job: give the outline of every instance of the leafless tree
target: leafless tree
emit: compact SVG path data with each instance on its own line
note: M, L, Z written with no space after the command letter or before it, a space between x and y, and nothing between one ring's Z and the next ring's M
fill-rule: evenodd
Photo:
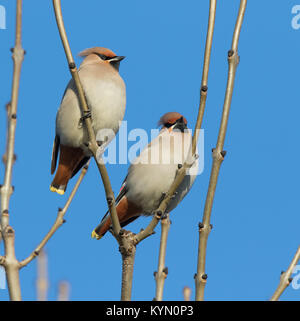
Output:
M178 170L173 183L169 190L165 195L147 227L136 234L121 228L116 210L115 199L106 167L98 153L98 146L92 126L91 114L85 96L69 44L62 15L60 0L52 0L58 28L72 78L75 82L88 139L86 143L97 165L104 186L106 199L112 222L112 233L118 243L122 259L122 273L121 300L131 300L132 285L136 248L139 243L153 234L157 224L161 221L161 237L159 250L158 269L155 274L156 286L156 300L162 300L165 280L168 273L165 263L167 239L170 226L170 217L166 210L187 172L193 164L189 162L184 163ZM6 149L3 159L5 166L4 183L1 187L1 215L0 234L4 243L4 255L0 257L0 263L5 269L9 293L11 300L21 300L21 293L19 273L22 268L34 260L39 254L37 287L39 300L47 300L48 281L46 263L46 258L42 250L49 240L64 222L65 215L88 169L89 162L82 170L75 185L68 198L63 208L59 208L56 220L46 235L28 257L20 261L15 256L15 233L10 224L9 202L13 189L12 180L13 166L16 159L15 152L15 135L20 78L22 64L25 52L22 46L22 0L17 0L15 47L11 50L14 66L11 100L7 105L7 140ZM204 293L207 277L205 271L207 239L212 227L210 223L212 209L220 168L226 154L224 147L226 133L237 67L239 62L238 45L241 29L246 8L247 0L241 0L231 47L228 53L228 78L222 117L216 148L212 151L213 161L202 221L199 225L199 239L197 272L195 276L196 294L196 300L204 300ZM200 94L200 103L198 107L198 114L191 146L192 159L197 160L196 148L205 110L208 87L208 78L214 30L217 0L210 0L210 6ZM281 275L280 283L271 300L277 300L290 283L292 272L300 257L300 248L299 248L287 271ZM61 282L58 300L69 300L69 285ZM184 290L185 301L190 299L191 291L187 286Z

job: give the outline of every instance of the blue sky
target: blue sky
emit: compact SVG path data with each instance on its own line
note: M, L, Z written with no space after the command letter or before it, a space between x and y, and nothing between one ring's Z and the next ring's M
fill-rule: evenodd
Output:
M292 9L299 1L279 1L249 1L240 39L239 51L241 59L237 74L225 147L227 155L221 169L212 215L213 230L209 238L206 270L208 277L206 300L267 300L277 286L281 270L287 268L299 244L299 190L300 172L298 168L299 150L299 71L300 31L291 27ZM89 0L82 6L63 0L63 12L70 43L74 56L84 48L96 46L108 47L127 58L121 64L120 72L127 85L127 108L124 120L128 120L128 129L143 128L150 132L164 112L175 111L183 113L193 128L197 114L208 13L208 1L120 1L108 2ZM57 208L62 206L68 195L62 197L49 191L51 152L55 129L55 115L66 85L70 77L56 25L51 1L23 1L23 45L27 52L23 66L20 87L16 147L18 159L14 169L13 181L15 192L11 200L11 223L16 231L16 252L19 259L25 258L40 241L56 218ZM71 300L118 300L120 296L121 260L116 241L108 234L100 241L91 240L90 234L106 210L104 191L96 168L93 163L66 216L67 222L47 244L50 282L49 299L56 300L58 282L63 279L71 282ZM183 286L190 286L194 290L198 243L198 223L202 217L212 160L210 150L215 146L224 98L227 76L227 52L230 47L239 1L218 1L214 40L208 86L209 90L203 125L205 132L205 165L203 174L198 177L191 192L171 214L172 224L169 235L166 262L169 269L164 298L168 300L181 300ZM133 300L152 300L155 294L153 273L157 268L160 227L156 234L138 245L133 286ZM1 51L0 100L2 106L10 99L12 64L10 49L14 44L15 1L0 0L0 4L6 7L7 30L0 30ZM22 296L26 300L35 300L36 261L21 271ZM114 191L118 192L121 183L127 172L128 165L109 165L108 170ZM6 118L3 106L0 111L0 151L4 151ZM289 287L281 300L300 300L300 291ZM147 225L150 218L141 218L127 227L136 232ZM8 292L0 289L0 300L8 300ZM0 178L3 182L3 168L1 164Z

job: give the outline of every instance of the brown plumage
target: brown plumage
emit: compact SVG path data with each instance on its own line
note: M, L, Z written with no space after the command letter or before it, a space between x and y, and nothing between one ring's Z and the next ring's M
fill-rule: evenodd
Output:
M52 182L50 187L51 191L54 191L62 195L63 195L66 189L68 182L80 169L84 164L88 161L89 157L85 156L81 148L76 148L68 146L61 145L59 141L59 137L57 135L54 142L52 157L51 170L51 174L54 174L56 167L58 152L60 153L59 162L55 177Z
M100 47L92 47L94 48L89 48L82 51L78 54L81 57L85 57L92 54L98 54L105 55L107 57L114 57L117 55L111 50L106 48Z
M132 202L128 201L127 197L123 196L119 202L117 203L116 208L117 213L121 227L123 227L130 223L140 216L141 212L141 209ZM111 224L111 219L109 214L108 211L102 221L102 224L98 226L95 230L98 236L103 236L109 229L112 223Z
M174 124L176 121L182 117L184 121L184 122L187 126L187 121L185 117L183 117L180 113L176 112L169 112L165 114L160 118L160 119L158 123L159 126L165 126Z
M126 89L125 84L118 71L120 63L125 57L117 55L109 49L101 47L93 47L82 51L79 55L84 58L78 70L78 74L91 112L92 124L95 135L101 134L99 140L105 142L104 148L109 144L113 137L111 136L106 142L103 136L103 129L111 129L115 134L118 132L120 123L124 116L126 101ZM71 79L66 89L56 116L56 135L53 148L51 167L51 173L54 175L59 154L60 154L58 167L53 181L50 186L50 190L59 194L64 194L69 180L83 167L88 160L91 154L86 145L87 138L84 127L82 123L82 114L75 83L73 79Z
M116 211L122 228L142 215L152 215L158 207L163 197L168 191L176 176L179 164L183 164L185 160L189 157L190 146L192 139L191 133L187 127L187 120L180 114L176 112L171 112L162 116L158 124L162 126L160 133L141 153L133 162L130 167L119 194L116 199ZM167 209L167 213L174 209L189 191L197 175L191 175L188 173L178 188ZM108 211L100 223L92 233L92 237L100 240L109 229L112 223ZM176 138L179 143L182 139L182 144L171 147L170 140ZM156 163L150 155L158 155L160 160ZM163 163L163 156L166 160L169 155L170 163ZM196 161L192 167L197 169L198 163Z

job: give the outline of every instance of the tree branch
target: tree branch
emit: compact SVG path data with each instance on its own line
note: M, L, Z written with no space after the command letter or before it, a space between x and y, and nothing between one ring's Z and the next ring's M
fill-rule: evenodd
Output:
M216 0L210 0L210 12L209 21L206 44L204 63L201 87L200 94L200 102L198 112L197 121L196 123L191 146L193 158L195 159L197 158L196 151L199 135L201 127L206 104L206 100L208 88L207 85L209 68L211 51L214 27L215 16L216 6ZM187 171L193 164L193 162L185 162L178 170L174 181L169 190L166 194L160 205L149 224L146 228L133 237L133 239L136 246L138 244L146 238L154 234L154 230L161 218L164 214L176 191L182 182L185 176Z
M185 286L183 290L184 301L190 301L191 297L191 293L192 291L190 287L186 286Z
M165 214L161 221L161 235L160 246L159 255L158 270L154 274L156 282L156 293L155 300L158 301L162 301L163 297L163 292L165 280L168 274L168 269L169 268L165 267L165 262L166 250L168 234L171 222L169 218L169 214Z
M15 47L12 50L12 55L14 66L12 88L11 101L7 110L8 120L8 128L6 153L4 158L5 162L5 170L4 183L1 187L1 232L4 243L5 253L5 258L3 266L5 267L7 281L10 298L12 300L21 300L21 294L19 276L18 262L16 258L14 246L15 236L14 230L9 225L9 203L12 192L13 194L12 179L12 173L15 156L14 152L15 146L15 136L19 90L20 77L22 64L24 57L24 50L22 47L21 39L22 25L22 0L17 0L16 25Z
M85 117L85 127L87 131L89 141L87 144L97 164L105 190L107 202L112 222L113 233L120 246L120 250L123 262L122 267L122 281L121 300L130 300L131 298L132 281L133 275L133 269L136 247L137 242L135 240L133 233L122 230L119 221L116 210L114 194L112 190L111 185L106 168L101 158L97 157L98 146L92 126L92 122L91 117ZM66 55L69 65L70 71L76 86L83 116L84 115L89 115L90 111L86 101L84 93L77 70L76 66L74 62L68 41L64 25L61 9L61 0L53 0L53 2L57 24Z
M82 170L80 175L68 199L63 208L59 208L58 212L57 217L53 225L47 234L41 242L29 256L25 259L19 263L20 269L29 264L32 260L38 256L43 248L53 235L65 221L64 217L77 191L88 169L89 163L89 161L84 167Z
M122 274L121 297L121 301L131 301L132 286L133 274L135 258L136 249L135 238L134 239L135 234L129 231L122 229L120 230L119 245L120 245L119 249L122 256Z
M37 300L40 301L46 301L47 299L48 285L48 263L47 256L45 252L46 251L41 251L41 252L37 260L37 279L36 283L37 293Z
M214 28L215 15L216 7L216 0L210 0L210 9L208 29L207 33L205 53L200 94L200 102L198 110L198 114L193 136L192 143L192 154L194 158L197 158L196 151L199 135L200 130L202 125L203 117L205 109L208 89L207 85L212 44ZM165 212L177 189L183 180L186 174L187 169L188 169L194 164L186 162L182 167L178 169L177 174L174 181L169 190L166 194L154 216L147 228L136 235L136 240L138 243L144 239L152 234L154 230L160 219Z
M3 239L4 240L5 256L3 264L6 273L6 277L10 299L10 300L15 301L21 301L21 292L19 276L19 263L16 258L15 251L15 232L11 226L7 225L2 231Z
M95 160L101 176L103 183L106 195L106 197L111 217L114 233L117 237L121 229L116 210L115 205L115 199L114 195L108 175L107 171L102 159L97 160L97 154L98 146L93 128L92 127L92 122L91 117L84 117L85 126L88 136L88 140L87 144ZM61 0L53 0L53 4L58 28L66 56L69 66L70 72L72 76L75 83L80 103L81 110L83 116L86 116L90 114L90 111L86 101L85 96L81 82L78 73L77 68L72 55L69 43L67 37L64 25L61 8Z
M300 259L300 245L287 271L283 272L282 273L280 277L280 282L276 290L270 300L271 301L277 301L285 290L290 284L292 282L292 278L291 276L295 267Z
M214 197L219 173L220 167L225 157L226 153L223 149L226 133L230 109L234 86L235 76L236 70L239 62L238 49L238 42L247 2L247 0L241 0L238 16L233 37L231 50L228 53L228 62L229 64L228 77L223 113L218 138L217 145L212 154L213 158L213 162L210 179L203 215L203 222L199 224L199 242L198 257L197 274L195 275L196 291L196 300L199 301L204 300L204 291L207 280L207 275L205 272L206 250L208 236L211 230L210 220Z
M70 286L69 282L65 281L61 281L59 284L58 299L58 301L69 301L70 299Z

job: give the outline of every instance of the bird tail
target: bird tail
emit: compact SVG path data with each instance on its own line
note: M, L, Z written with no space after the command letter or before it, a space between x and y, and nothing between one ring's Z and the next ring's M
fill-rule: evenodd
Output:
M63 195L67 187L69 180L79 171L81 167L83 167L89 158L84 155L82 149L78 148L68 147L69 146L60 145L60 155L58 167L54 178L50 186L50 190L53 192L57 192L58 194Z
M136 219L140 216L140 209L130 202L128 201L126 196L123 196L118 202L118 197L116 201L116 206L117 216L118 216L121 227L123 227L130 223ZM112 224L111 218L109 212L108 210L102 219L101 223L93 230L92 234L92 238L97 238L95 239L100 240L110 228Z
M92 234L92 238L97 238L95 239L100 240L105 234L109 229L111 225L111 219L108 211L104 216L101 221L99 225L93 230Z
M58 193L58 194L62 195L64 194L67 187L67 185L72 175L72 174L69 169L65 166L63 165L59 165L55 176L50 186L50 191Z

